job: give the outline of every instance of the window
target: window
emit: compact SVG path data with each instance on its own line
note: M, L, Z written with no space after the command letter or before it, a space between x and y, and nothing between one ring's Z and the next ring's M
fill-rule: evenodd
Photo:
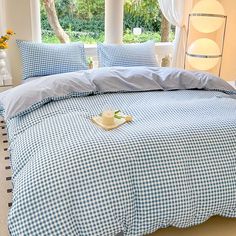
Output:
M157 42L164 41L173 41L174 37L174 28L170 26L169 22L163 16L158 4L158 0L125 0L124 13L124 42L128 43L137 42L143 42L151 39ZM161 34L164 29L163 35Z
M54 0L58 19L62 28L69 37L71 41L80 41L89 44L94 44L98 42L104 42L104 28L105 0ZM157 41L155 42L166 41L173 41L174 37L174 27L171 27L168 22L164 19L159 7L157 0L125 0L124 13L124 33L123 40L125 43L142 42L146 41L150 39ZM43 0L41 0L41 16L42 36L43 42L50 43L58 43L60 42L57 36L56 36L49 23Z

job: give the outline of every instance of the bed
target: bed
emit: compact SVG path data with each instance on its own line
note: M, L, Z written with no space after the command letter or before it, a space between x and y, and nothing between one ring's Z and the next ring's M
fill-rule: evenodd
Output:
M59 75L49 76L34 80L1 94L2 113L6 119L9 137L9 149L11 157L13 192L13 202L9 215L9 230L12 236L27 235L146 235L170 226L182 228L193 226L204 222L212 216L236 217L236 99L236 91L225 82L209 74L167 68L151 67L134 67L130 68L112 67ZM118 109L134 117L134 121L112 131L105 131L91 122L91 118L108 107Z

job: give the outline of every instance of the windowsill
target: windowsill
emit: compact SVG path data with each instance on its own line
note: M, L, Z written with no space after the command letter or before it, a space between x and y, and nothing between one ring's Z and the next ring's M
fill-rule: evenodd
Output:
M162 59L168 56L172 57L173 53L173 49L174 47L173 42L157 42L159 43L155 43L155 52L158 62L161 64ZM84 45L86 54L88 57L92 57L94 64L94 68L97 68L98 66L97 48L97 44L86 44Z
M161 61L161 59L167 56L172 56L173 52L174 45L173 42L157 42L159 43L155 43L156 55L159 61ZM91 57L95 58L96 61L97 57L97 44L86 44L84 45L86 53L89 57Z
M173 42L159 42L155 43L155 46L158 47L173 47ZM97 44L84 44L85 49L93 48L97 48Z

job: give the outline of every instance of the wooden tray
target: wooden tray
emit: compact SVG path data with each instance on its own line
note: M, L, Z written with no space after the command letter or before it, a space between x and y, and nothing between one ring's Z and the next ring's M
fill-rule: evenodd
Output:
M108 126L103 124L102 121L102 117L100 116L94 116L96 117L92 117L92 121L99 126L108 131L119 127L120 126L126 123L126 122L125 118L117 119L115 117L114 121L115 121L114 125L112 125Z

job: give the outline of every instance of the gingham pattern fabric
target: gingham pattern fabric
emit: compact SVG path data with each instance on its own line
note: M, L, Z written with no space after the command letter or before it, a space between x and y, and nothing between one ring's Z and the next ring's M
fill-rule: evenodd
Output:
M100 67L125 66L123 67L140 66L146 66L153 67L158 66L158 65L155 54L155 45L154 41L149 41L144 43L130 44L117 45L113 44L99 44L98 43L97 48L99 64Z
M236 217L236 100L229 95L215 91L182 90L167 92L163 91L101 94L92 96L78 97L50 102L31 112L8 121L8 126L13 177L13 203L9 216L9 229L12 236L55 236L63 235L78 236L111 236L123 231L125 236L139 236L153 232L160 228L169 226L186 227L201 223L213 215ZM134 121L108 133L91 122L90 117L99 114L107 105L121 110L126 114L133 114Z
M87 69L86 56L85 57L84 45L80 43L56 44L48 44L29 42L25 41L17 40L17 43L20 50L22 60L23 68L23 79L28 79L26 78L57 74L71 72Z

